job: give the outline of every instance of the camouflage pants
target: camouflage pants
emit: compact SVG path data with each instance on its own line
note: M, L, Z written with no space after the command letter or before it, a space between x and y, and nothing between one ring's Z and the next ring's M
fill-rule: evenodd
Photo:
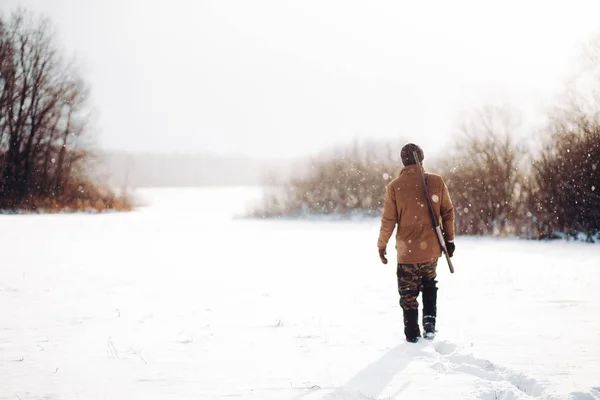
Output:
M419 306L417 299L420 292L427 287L436 288L437 281L435 280L436 276L437 259L432 262L416 264L398 264L397 271L398 285L400 297L400 305L403 310L417 310Z

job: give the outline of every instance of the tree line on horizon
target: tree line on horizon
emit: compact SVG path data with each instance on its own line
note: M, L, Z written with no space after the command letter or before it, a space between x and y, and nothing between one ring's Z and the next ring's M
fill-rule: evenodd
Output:
M535 150L515 138L514 131L518 126L506 108L487 108L475 114L473 120L463 127L462 139L443 160L425 160L425 170L442 174L449 189L455 210L457 233L464 235L516 236L539 239L584 235L586 240L591 241L600 231L600 120L571 111L558 118L546 127L540 148ZM397 176L401 168L399 150L404 142L395 144L365 142L339 148L308 160L291 179L269 186L260 204L251 211L253 216L263 218L312 218L325 215L339 218L380 216L386 186Z

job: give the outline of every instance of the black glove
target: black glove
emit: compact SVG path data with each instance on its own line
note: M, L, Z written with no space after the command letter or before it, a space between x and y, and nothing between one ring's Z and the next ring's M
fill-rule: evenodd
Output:
M388 262L387 258L385 257L386 253L386 249L384 248L382 249L378 249L379 251L379 256L383 264L387 264Z
M455 246L454 242L445 241L445 244L448 256L451 257L453 256L455 250Z

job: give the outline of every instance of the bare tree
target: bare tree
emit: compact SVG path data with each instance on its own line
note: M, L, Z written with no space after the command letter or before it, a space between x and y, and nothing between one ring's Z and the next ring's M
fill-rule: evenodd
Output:
M594 234L600 232L600 66L600 34L590 39L581 52L580 65L568 80L564 91L559 99L559 105L549 111L548 123L544 130L546 139L542 149L534 159L531 183L531 191L530 208L535 220L533 227L538 237L552 237L559 233L575 236L579 233L585 233L588 241L592 241Z
M20 9L13 14L8 22L0 21L0 208L36 208L39 201L68 202L84 199L89 203L93 198L101 197L100 193L84 174L90 151L83 139L88 132L89 113L87 104L88 90L84 82L73 65L64 62L49 20L32 15Z
M513 233L517 228L515 222L525 193L523 185L524 181L523 166L527 153L526 148L515 139L515 133L521 126L521 120L516 112L505 106L489 106L477 111L461 125L462 134L457 140L457 144L452 154L444 164L445 176L457 213L457 227L459 232L466 234L498 234Z

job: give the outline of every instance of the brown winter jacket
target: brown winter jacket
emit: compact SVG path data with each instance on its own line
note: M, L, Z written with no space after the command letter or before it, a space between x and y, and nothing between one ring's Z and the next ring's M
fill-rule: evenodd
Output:
M397 223L396 246L398 263L403 264L423 263L437 259L442 255L441 249L431 219L420 174L416 165L410 165L403 168L398 178L392 181L387 187L378 243L378 249L385 249ZM454 240L454 210L448 190L443 180L439 175L425 173L427 184L436 216L440 219L445 239L449 241Z

